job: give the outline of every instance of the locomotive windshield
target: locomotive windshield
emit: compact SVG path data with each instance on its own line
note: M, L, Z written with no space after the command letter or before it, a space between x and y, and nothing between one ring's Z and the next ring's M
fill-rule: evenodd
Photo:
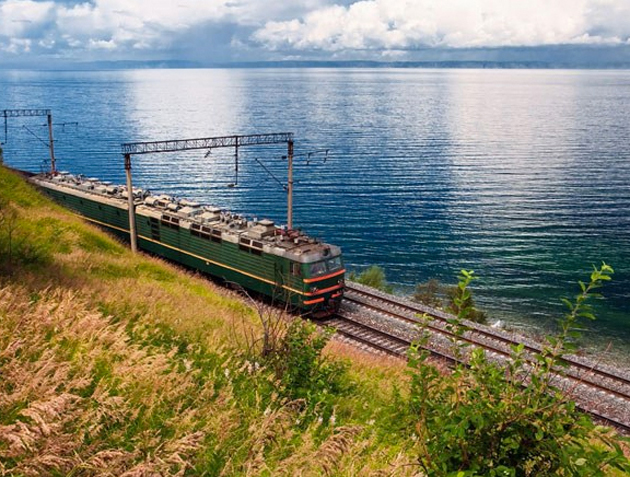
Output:
M342 267L341 256L337 256L326 260L313 263L310 266L310 276L317 276L322 275L328 272L333 272L341 269Z
M327 269L332 272L338 270L342 268L341 256L337 256L330 259L326 261L327 267Z

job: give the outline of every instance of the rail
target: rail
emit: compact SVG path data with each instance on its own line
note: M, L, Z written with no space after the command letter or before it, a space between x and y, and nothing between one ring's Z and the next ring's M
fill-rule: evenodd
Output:
M450 330L447 322L452 316L442 312L390 295L359 285L348 283L342 307L339 314L324 324L329 325L343 324L342 334L347 338L389 354L405 357L407 349L417 334L417 329L420 324L430 332L432 338L438 337L437 341L431 341L427 348L435 356L452 363L460 361L445 342L451 346L454 341L459 340L486 350L497 360L504 361L510 359L512 345L519 344L516 339L507 337L494 330L471 324L470 329L462 337ZM567 380L567 388L580 389L579 394L573 396L580 410L587 412L597 419L613 426L625 432L630 432L630 379L607 370L600 369L571 357L567 357L563 359L567 365L563 370L564 376L558 375L558 380ZM395 331L382 329L374 323L367 324L358 317L362 315L376 317L376 321L394 320L401 324ZM540 351L541 347L528 344L524 348L530 356ZM382 343L386 340L385 336L397 344L384 351ZM418 313L431 317L429 321L418 319ZM361 330L362 335L353 336L353 329Z

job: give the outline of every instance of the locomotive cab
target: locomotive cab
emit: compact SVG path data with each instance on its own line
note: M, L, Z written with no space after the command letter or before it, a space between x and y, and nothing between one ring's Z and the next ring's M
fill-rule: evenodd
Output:
M303 309L315 317L323 317L337 312L340 306L345 284L344 279L345 270L340 250L333 246L328 246L316 260L302 264L304 291Z

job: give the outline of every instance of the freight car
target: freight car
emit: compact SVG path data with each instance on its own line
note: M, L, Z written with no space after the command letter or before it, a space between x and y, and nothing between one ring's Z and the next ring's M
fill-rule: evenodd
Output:
M166 195L152 195L147 191L133 188L138 248L227 281L236 283L248 290L287 304L302 313L320 317L335 313L339 309L344 288L344 266L340 248L314 239L297 230L290 230L276 226L271 220L249 220L243 216L188 200L179 200ZM57 202L124 239L129 239L128 192L126 186L117 186L91 178L63 173L34 175L30 180Z

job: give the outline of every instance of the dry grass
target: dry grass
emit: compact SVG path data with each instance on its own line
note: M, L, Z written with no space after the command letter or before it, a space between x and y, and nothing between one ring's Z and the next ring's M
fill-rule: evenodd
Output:
M187 467L187 460L200 446L207 429L195 429L203 413L210 412L211 400L204 406L183 408L187 394L195 387L193 372L173 372L174 354L132 344L122 325L112 324L111 319L91 310L76 294L58 289L50 289L41 300L33 304L24 287L7 286L0 290L0 359L3 378L0 390L0 458L4 463L4 472L11 475L46 475L54 472L96 475L120 475L129 469L130 475L147 475L154 472L163 475L181 475ZM159 416L160 405L172 408L172 421L164 423L173 434L167 441L148 425L125 442L130 421L143 426L143 419ZM102 370L103 363L112 365L107 373Z

